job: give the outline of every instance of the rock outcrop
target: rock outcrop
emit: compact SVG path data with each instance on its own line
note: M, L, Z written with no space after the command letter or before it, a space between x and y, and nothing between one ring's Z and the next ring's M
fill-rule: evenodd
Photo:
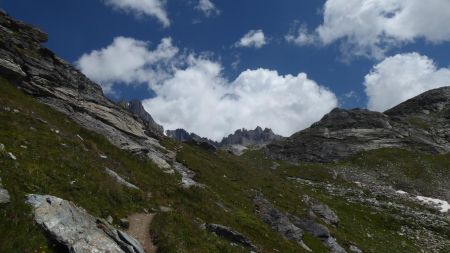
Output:
M422 151L433 154L450 152L450 86L437 89L428 91L397 106L383 113L375 112L363 109L356 109L348 110L336 108L322 118L319 122L315 123L310 127L291 136L268 145L265 152L272 158L292 161L329 162L339 160L359 152L383 148L399 148Z
M289 240L295 241L305 249L311 251L307 245L303 241L304 232L306 232L317 238L333 253L346 253L346 250L338 244L334 237L330 234L329 229L323 225L310 218L301 218L281 211L276 208L266 199L260 195L257 195L253 200L256 210L256 211L264 223L268 224L272 229L284 237Z
M139 188L135 185L127 181L114 171L110 169L106 168L105 171L105 172L113 178L120 184L132 189L139 190Z
M67 115L83 127L103 135L113 144L118 147L143 157L150 158L162 168L167 169L171 167L167 161L172 160L166 154L158 139L162 136L162 130L145 111L140 103L130 102L128 108L124 108L111 101L104 96L101 87L97 84L91 81L78 70L57 56L51 51L41 45L49 39L45 33L34 27L12 19L3 12L0 12L0 75L41 102Z
M138 121L140 121L148 128L152 130L151 133L156 133L159 135L163 135L164 133L164 127L155 122L151 115L145 110L140 100L132 100L128 102L123 102L119 103L120 105L132 113Z
M311 250L306 246L303 241L303 237L304 233L302 229L292 223L289 218L288 215L282 212L277 209L267 200L261 196L256 196L253 201L256 209L257 214L259 215L262 221L268 225L275 231L285 238L293 241L297 243L309 251Z
M218 236L226 239L233 243L240 245L252 251L257 251L257 247L249 240L243 235L240 233L228 227L222 225L216 224L206 224L204 225L206 229L206 230L210 231Z
M32 206L35 221L45 230L50 237L69 252L75 253L94 252L127 253L145 253L141 246L136 240L125 233L90 215L83 209L78 207L71 202L52 196L46 195L27 195L27 203Z

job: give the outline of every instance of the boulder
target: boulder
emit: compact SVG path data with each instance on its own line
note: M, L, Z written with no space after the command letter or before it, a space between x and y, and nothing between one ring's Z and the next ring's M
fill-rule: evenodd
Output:
M3 187L2 182L0 177L0 204L2 204L9 203L11 199L10 196L9 192L5 189Z
M278 233L286 239L294 241L306 249L310 249L303 243L303 230L291 222L287 214L284 213L275 208L270 202L261 196L257 195L253 201L257 213L264 223L270 226L274 231Z
M123 232L94 217L81 208L76 206L74 203L49 195L39 195L31 194L27 196L26 202L32 206L34 219L44 229L46 233L54 241L72 253L99 252L122 253L144 253L139 243L134 239L130 237Z
M205 228L209 231L217 235L218 236L226 239L233 243L235 243L241 245L246 248L252 251L257 251L257 247L249 240L240 233L228 227L222 225L216 224L205 224Z
M326 205L321 203L318 203L311 206L311 210L325 222L325 223L333 225L338 226L339 222L339 219L336 213L332 210Z

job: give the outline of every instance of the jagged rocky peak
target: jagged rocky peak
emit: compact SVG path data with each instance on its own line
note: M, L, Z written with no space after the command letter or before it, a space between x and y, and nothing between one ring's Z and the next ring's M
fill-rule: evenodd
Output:
M134 99L136 100L127 101L123 101L119 102L119 105L126 109L136 116L137 118L141 120L143 124L144 124L155 132L161 135L165 134L164 133L164 129L163 126L162 126L155 122L155 121L151 115L147 112L143 106L141 101Z
M209 150L217 150L217 149L220 145L220 143L214 141L204 137L200 137L200 136L194 133L190 133L188 132L184 129L178 128L180 129L172 130L166 130L166 135L169 137L181 142L189 142L197 144Z
M185 129L179 128L180 129L172 130L166 130L165 132L167 136L174 139L182 142L189 141L190 141L197 136L196 134L187 132Z
M258 126L254 130L240 129L236 130L235 133L231 134L224 138L221 142L221 146L230 146L234 145L251 146L262 146L267 144L273 141L278 140L282 138L281 136L275 134L271 129L267 128L263 129Z
M319 122L315 123L309 128L296 133L288 138L269 144L265 150L267 154L273 158L294 161L328 162L339 160L362 151L384 148L401 148L413 150L418 150L429 153L445 153L450 152L450 86L428 91L401 104L383 113L370 111L365 109L355 109L349 110L336 108L322 118Z

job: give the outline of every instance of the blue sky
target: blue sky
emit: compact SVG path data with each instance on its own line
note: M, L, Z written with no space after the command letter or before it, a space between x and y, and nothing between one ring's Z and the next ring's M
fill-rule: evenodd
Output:
M106 94L114 100L137 98L143 100L147 110L168 129L180 127L217 140L238 128L269 127L284 135L290 135L319 119L334 106L349 108L359 107L382 111L395 104L429 89L450 84L450 27L450 0L431 0L425 4L420 0L367 1L363 0L277 1L271 0L190 0L182 1L166 0L86 0L60 1L0 0L0 7L16 18L36 25L48 33L50 38L46 46L65 59L77 65L87 75L107 88ZM252 32L264 34L264 42L259 47L251 37L248 46L239 45L239 40ZM137 48L135 59L117 53L119 45ZM169 39L164 57L156 59L157 49L163 39ZM110 72L113 68L127 69L126 78ZM201 9L201 2L211 5ZM117 61L116 66L107 65L112 61ZM141 54L148 54L149 57L139 58ZM299 73L307 74L300 78Z

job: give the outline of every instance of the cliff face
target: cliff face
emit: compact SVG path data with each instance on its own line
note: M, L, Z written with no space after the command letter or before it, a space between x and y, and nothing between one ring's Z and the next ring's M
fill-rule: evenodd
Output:
M336 108L326 115L318 122L314 124L309 128L295 134L290 137L271 144L267 146L266 153L273 158L294 161L330 162L338 160L360 152L382 148L401 148L413 150L419 150L429 153L446 153L450 151L450 128L449 124L450 112L450 87L445 87L426 92L399 105L383 113L360 109L346 110Z
M0 12L0 74L38 100L67 115L81 125L103 135L112 143L122 149L130 151L138 155L150 158L160 166L166 168L170 167L167 161L171 159L167 154L159 151L164 149L159 143L158 139L163 133L162 127L156 124L148 113L143 110L143 106L134 102L129 103L129 107L124 108L114 103L105 97L100 86L90 80L74 67L57 56L51 51L40 44L46 42L48 37L45 33L34 27L12 19L5 12Z

